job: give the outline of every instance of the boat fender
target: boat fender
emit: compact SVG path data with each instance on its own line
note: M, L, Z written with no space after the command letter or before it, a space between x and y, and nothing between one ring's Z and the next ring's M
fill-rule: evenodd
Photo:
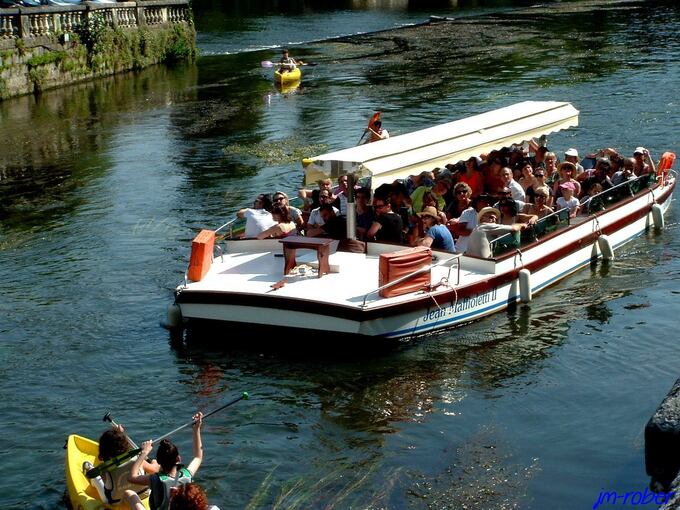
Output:
M599 236L597 242L603 258L605 260L614 260L614 251L608 236L603 234Z
M169 305L168 304L167 313L167 326L170 328L174 328L179 327L182 323L182 315L180 307L174 303Z
M518 279L519 283L520 299L522 303L529 303L532 299L531 272L527 269L523 269L519 271Z
M662 207L658 204L653 204L651 207L651 212L654 224L654 226L657 230L661 230L665 227L665 222Z

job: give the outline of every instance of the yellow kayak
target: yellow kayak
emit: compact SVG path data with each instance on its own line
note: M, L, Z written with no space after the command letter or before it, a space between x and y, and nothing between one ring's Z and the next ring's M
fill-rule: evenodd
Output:
M72 510L102 510L106 509L119 510L129 509L128 505L121 503L111 505L103 503L99 498L96 490L85 476L83 472L83 464L86 460L96 466L99 462L98 457L98 442L77 435L69 435L67 443L66 468L66 477L69 497ZM149 508L148 491L146 495L140 496L145 507Z
M299 67L297 67L291 71L285 72L282 73L280 69L277 69L274 74L274 78L277 83L285 84L290 83L301 80L301 72Z

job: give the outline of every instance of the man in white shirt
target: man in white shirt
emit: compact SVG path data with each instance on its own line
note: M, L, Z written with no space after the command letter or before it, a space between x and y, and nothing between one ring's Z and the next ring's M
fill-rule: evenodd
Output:
M240 210L236 213L237 217L246 219L246 225L244 235L245 238L255 238L262 232L273 226L277 223L273 218L271 214L272 205L272 201L269 195L260 194L254 202L253 208L245 208Z
M501 168L500 177L503 182L504 186L510 189L512 196L513 200L522 202L526 202L526 197L525 192L521 185L514 180L513 173L511 169L507 167Z
M311 210L308 220L307 225L307 229L315 229L322 226L325 223L320 213L320 207ZM328 204L332 204L334 199L332 194L329 189L325 189L320 191L319 195L319 201L321 205ZM333 206L334 215L339 215L339 210Z

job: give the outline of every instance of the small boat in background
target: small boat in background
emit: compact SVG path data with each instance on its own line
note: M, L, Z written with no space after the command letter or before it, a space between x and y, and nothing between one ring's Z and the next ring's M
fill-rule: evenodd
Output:
M130 508L126 503L118 503L113 505L105 504L99 499L97 491L86 477L83 471L83 463L88 462L95 466L99 463L98 457L99 447L97 442L75 434L68 437L66 451L66 477L69 500L73 510L101 510L106 509L121 510ZM140 496L145 508L149 508L148 491L145 496Z
M301 71L299 67L297 67L290 71L284 72L283 73L281 69L277 69L274 73L274 78L275 82L284 85L294 84L295 82L299 82L301 79Z

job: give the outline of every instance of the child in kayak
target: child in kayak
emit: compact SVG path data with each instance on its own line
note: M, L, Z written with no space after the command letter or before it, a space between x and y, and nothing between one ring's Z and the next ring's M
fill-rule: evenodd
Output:
M194 476L202 463L203 455L201 432L203 413L199 412L193 416L193 458L186 468L180 464L181 459L177 448L171 441L164 439L159 443L156 454L157 460L160 465L160 472L149 475L139 475L139 469L144 463L146 458L153 448L153 441L145 441L141 446L141 452L135 463L129 471L129 479L130 483L151 487L150 504L151 510L168 510L173 494L178 487L192 482ZM144 507L138 495L132 491L126 491L125 498L132 510L144 510Z
M135 463L138 457L133 457L121 464L112 468L91 480L91 484L95 487L102 501L110 504L120 502L126 490L142 493L146 491L146 487L131 484L128 480L131 466ZM133 446L125 433L122 425L118 424L113 428L106 431L99 438L99 458L103 463L126 452ZM143 461L138 467L138 474L150 473L157 473L161 468L155 460L151 462ZM88 463L84 466L84 471L89 471L93 466Z

